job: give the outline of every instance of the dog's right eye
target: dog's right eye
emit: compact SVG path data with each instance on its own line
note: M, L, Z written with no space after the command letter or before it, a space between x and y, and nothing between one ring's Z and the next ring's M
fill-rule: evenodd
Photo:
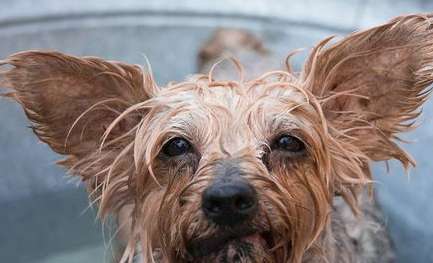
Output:
M274 148L287 152L289 152L295 154L303 153L305 150L305 145L301 140L296 137L289 135L283 135L278 138L275 141L273 145Z
M162 152L168 156L172 157L182 155L191 152L192 147L190 143L186 140L182 138L178 137L177 137L168 141L163 147Z

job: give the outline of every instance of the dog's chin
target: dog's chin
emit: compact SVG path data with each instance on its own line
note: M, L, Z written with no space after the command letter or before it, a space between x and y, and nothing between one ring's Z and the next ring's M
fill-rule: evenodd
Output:
M246 231L248 232L233 234L235 233L220 233L208 238L192 241L189 247L189 252L192 257L191 262L201 262L205 263L222 262L230 263L241 262L265 262L272 244L272 239L270 233L266 232L261 233L252 231Z

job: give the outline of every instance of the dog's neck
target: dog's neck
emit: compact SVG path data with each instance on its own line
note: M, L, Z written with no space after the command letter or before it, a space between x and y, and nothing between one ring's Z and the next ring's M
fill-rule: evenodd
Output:
M361 195L359 202L361 213L359 216L355 216L347 203L341 197L335 197L330 216L330 222L326 227L319 238L307 252L304 257L303 262L308 263L315 263L332 262L336 263L355 262L375 262L379 258L390 260L385 262L393 262L393 257L391 246L386 229L382 213L375 201L371 199L367 193ZM356 251L359 253L352 253Z

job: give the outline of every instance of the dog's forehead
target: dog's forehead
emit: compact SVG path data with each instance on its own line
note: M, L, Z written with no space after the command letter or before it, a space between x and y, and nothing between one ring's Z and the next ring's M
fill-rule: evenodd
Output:
M170 107L174 107L181 106L196 111L208 111L224 113L232 117L261 111L265 111L267 115L278 114L287 110L287 107L291 107L295 105L304 105L308 100L306 94L294 83L281 82L263 83L252 81L247 82L223 81L222 82L204 83L199 82L194 85L189 86L189 82L183 85L178 85L172 89L168 87L166 92L162 92L160 100Z
M279 81L261 83L256 81L246 82L227 82L181 83L171 87L166 87L156 99L160 109L155 120L161 129L170 133L192 138L196 145L210 146L217 142L224 145L227 151L239 149L248 146L253 146L273 136L277 133L295 129L303 129L309 125L302 114L298 114L296 110L300 108L310 111L310 106L307 93L293 83Z

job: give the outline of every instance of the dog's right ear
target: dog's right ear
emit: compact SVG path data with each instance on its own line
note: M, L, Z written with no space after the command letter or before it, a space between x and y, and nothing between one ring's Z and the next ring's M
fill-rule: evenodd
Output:
M157 88L150 75L145 73L139 66L107 61L98 58L90 57L79 58L55 52L28 51L15 54L0 62L7 69L1 73L1 86L8 88L11 92L1 95L12 98L21 104L27 116L31 121L34 132L56 152L68 156L71 162L68 166L73 165L74 161L98 150L102 138L106 129L121 113L134 104L147 100L157 92ZM140 121L139 113L135 114L130 114L119 123L110 132L111 136L118 136L128 131Z
M420 113L420 109L431 93L433 80L433 14L422 14L398 17L385 24L367 30L354 33L334 43L329 43L331 38L326 39L314 48L300 76L305 86L319 101L327 129L332 134L329 145L335 161L333 167L335 175L347 193L357 193L355 186L369 184L372 179L367 165L372 161L399 160L406 169L415 163L408 153L402 148L400 134L412 130L416 125L416 120Z
M409 15L396 18L386 24L353 34L331 45L327 45L328 39L317 45L305 66L303 73L306 87L320 100L323 111L328 123L338 131L339 141L346 141L355 146L371 160L378 161L397 159L406 167L414 163L409 156L398 143L400 133L408 131L414 128L416 119L419 115L421 106L427 99L432 90L430 86L433 82L433 21L431 13L426 15Z

